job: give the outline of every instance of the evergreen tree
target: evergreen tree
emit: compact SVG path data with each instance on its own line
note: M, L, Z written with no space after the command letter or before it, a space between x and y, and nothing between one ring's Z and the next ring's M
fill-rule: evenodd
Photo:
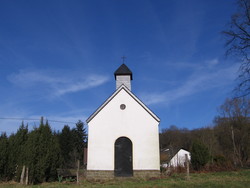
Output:
M38 182L37 177L39 170L37 170L37 159L39 155L38 150L39 145L38 138L38 130L39 129L35 128L29 133L26 147L26 151L27 165L29 169L29 183L36 183Z
M58 176L57 175L57 168L59 168L61 163L60 147L58 138L55 132L52 134L51 144L49 148L50 150L51 155L50 156L50 161L49 176L47 176L47 181L52 181L56 180Z
M2 179L2 181L7 179L7 168L8 152L8 139L6 135L6 133L2 133L0 137L0 182Z
M193 167L195 170L199 170L206 165L209 160L209 152L207 147L203 144L200 142L196 141L194 142L193 142L191 150L191 163Z
M24 166L29 169L29 173L23 173L23 177L28 177L30 183L35 184L50 181L57 179L57 168L63 166L67 168L75 168L77 159L82 161L83 157L83 150L86 143L86 133L84 125L80 120L77 124L75 128L71 130L68 126L64 126L62 132L57 134L53 133L48 122L45 123L42 117L38 128L35 127L31 132L28 132L28 124L26 127L23 122L15 134L11 134L9 139L5 133L0 134L0 181L15 179L16 181L20 181L21 174Z
M70 168L70 166L69 164L71 160L71 154L73 151L74 144L73 141L73 136L69 126L67 125L65 125L62 130L62 131L58 136L60 148L62 162L61 165L62 168Z
M47 121L45 125L42 118L41 121L39 128L35 128L29 135L27 145L27 149L29 149L28 155L27 155L29 171L29 178L31 183L38 183L50 181L56 179L57 172L56 171L57 166L58 168L59 158L59 153L60 151L58 141L56 137L52 132L48 123Z
M15 177L18 182L20 177L20 176L23 165L25 165L26 161L25 155L26 151L26 144L28 136L28 125L26 126L25 127L23 121L22 123L18 130L16 134L12 134L9 138L9 145L8 150L9 154L8 163L8 175L9 179L13 179Z
M74 149L76 153L76 157L75 155L76 160L80 160L82 165L83 163L84 151L84 147L86 147L86 129L84 128L84 124L83 122L79 120L76 124L76 128L75 128L71 131L73 132L74 144Z
M76 124L76 127L71 130L69 126L65 125L58 137L61 151L62 165L60 165L64 168L76 168L77 159L78 160L80 160L82 166L83 160L84 148L86 145L86 130L85 130L83 122L79 120Z

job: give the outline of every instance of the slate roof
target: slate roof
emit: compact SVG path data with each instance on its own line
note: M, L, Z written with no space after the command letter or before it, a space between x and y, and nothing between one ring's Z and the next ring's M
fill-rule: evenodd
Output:
M130 69L123 63L114 73L115 78L116 80L116 75L130 75L131 76L131 80L133 80L132 77L132 73Z

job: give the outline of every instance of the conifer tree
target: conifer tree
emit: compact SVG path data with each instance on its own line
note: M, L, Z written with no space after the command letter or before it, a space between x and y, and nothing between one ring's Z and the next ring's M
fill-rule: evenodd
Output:
M2 180L6 180L7 178L7 168L8 152L8 139L6 133L2 133L0 136L0 181Z
M81 164L83 164L84 147L86 146L86 131L84 127L84 123L83 122L79 120L76 124L76 128L75 128L71 131L73 132L74 144L74 149L76 152L76 159L81 161Z
M38 130L39 129L35 128L29 133L26 147L26 151L27 165L29 169L29 183L36 183L38 182L37 175L38 175L37 170L37 159L39 155L38 154L38 144L39 146L38 139Z
M19 181L20 176L23 165L25 165L26 161L25 152L26 154L26 144L28 136L28 125L25 126L23 122L22 123L18 130L16 134L12 134L9 138L9 145L8 150L9 154L8 161L8 175L9 179L13 179L15 177L16 180Z
M47 121L45 125L42 118L41 119L40 125L39 127L34 129L29 135L27 145L28 150L29 148L29 153L27 157L28 159L29 174L29 178L31 183L38 183L50 181L56 179L56 168L58 167L59 155L60 150L59 147L58 141L52 131Z
M198 141L194 141L196 142L193 142L191 150L191 163L193 167L195 170L199 170L206 165L209 160L209 153L208 149L205 145Z
M63 168L75 168L77 163L77 160L80 160L81 165L83 164L83 160L84 148L86 145L86 130L84 127L84 123L80 120L76 123L76 127L72 129L67 125L65 125L58 137L59 137L59 142L61 151L62 165Z
M58 138L59 140L60 150L62 162L61 165L62 168L69 168L70 166L69 164L71 160L71 155L70 155L73 151L73 147L74 145L73 140L73 136L69 126L67 125L66 124L63 128L61 134L60 132Z

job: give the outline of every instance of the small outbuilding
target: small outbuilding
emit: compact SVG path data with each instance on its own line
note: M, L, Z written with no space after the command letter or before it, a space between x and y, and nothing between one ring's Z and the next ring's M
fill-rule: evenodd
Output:
M154 177L159 176L160 172L159 139L159 134L158 127L160 120L139 98L132 93L131 89L132 73L128 67L123 63L115 72L114 74L116 82L116 89L110 97L87 119L88 127L88 148L87 171L87 179L104 179L118 177Z
M180 149L171 159L169 162L170 163L165 163L161 165L164 167L176 167L180 166L184 167L185 165L186 159L185 155L187 154L189 162L191 159L191 157L190 152L183 149Z

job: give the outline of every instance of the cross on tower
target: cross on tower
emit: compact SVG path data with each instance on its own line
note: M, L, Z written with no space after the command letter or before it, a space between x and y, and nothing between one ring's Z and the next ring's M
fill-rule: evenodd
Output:
M122 58L124 64L126 57L124 56L120 57Z

